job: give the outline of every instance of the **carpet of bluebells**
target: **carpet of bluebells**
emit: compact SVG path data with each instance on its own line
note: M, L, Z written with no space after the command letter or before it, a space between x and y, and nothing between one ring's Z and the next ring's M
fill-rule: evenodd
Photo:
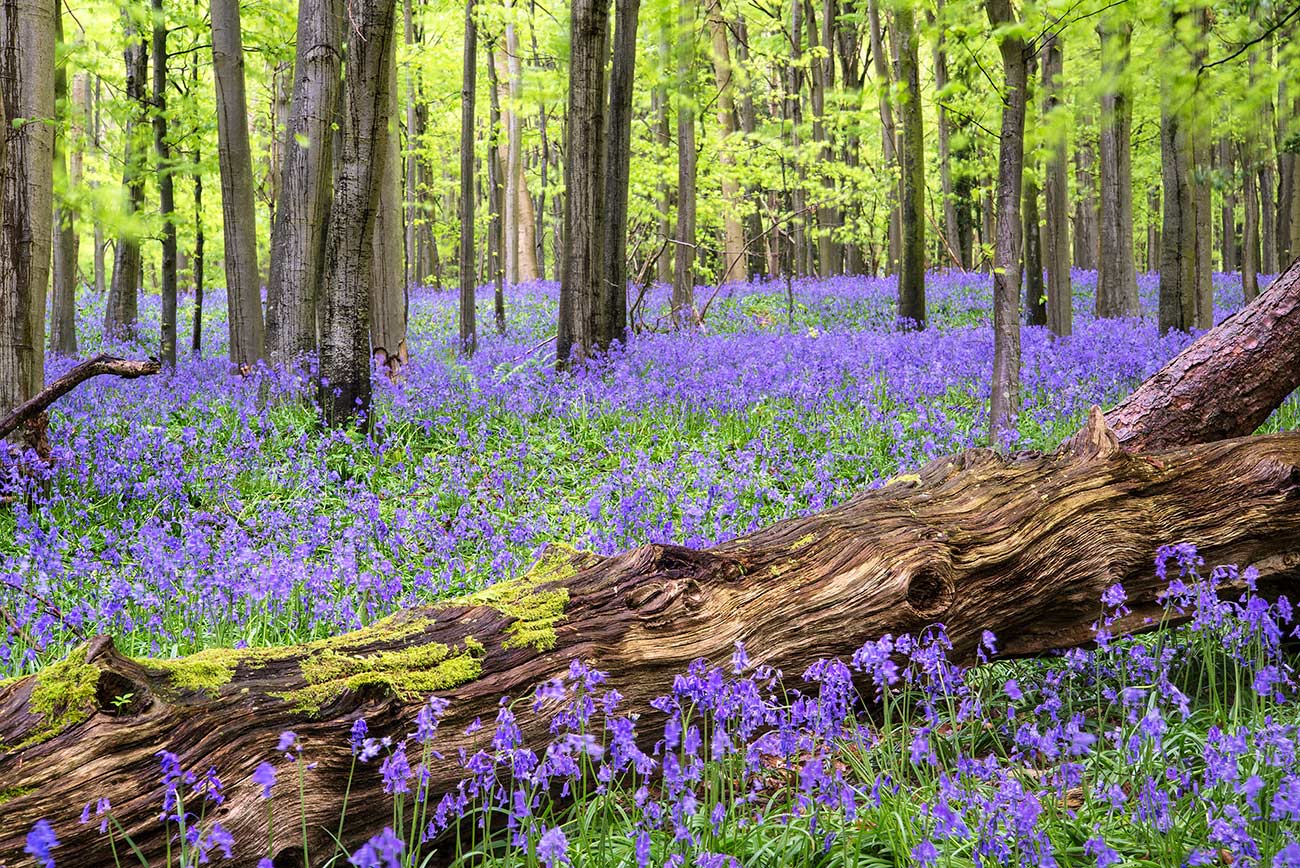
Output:
M167 656L215 646L272 645L323 637L365 625L400 607L514 576L552 540L607 554L652 540L704 545L830 505L932 457L984 442L991 357L987 276L946 274L930 278L931 328L921 333L894 328L892 281L852 278L773 284L739 285L717 298L702 333L642 332L598 366L567 375L553 372L554 284L509 291L507 335L484 334L472 361L455 356L455 297L430 289L411 292L411 363L397 382L378 379L373 436L319 431L309 378L270 368L239 379L228 376L220 295L205 327L204 359L185 359L174 373L127 383L101 378L57 403L50 432L56 460L43 480L5 470L11 504L0 516L0 678L33 672L93 632L111 632L124 652ZM599 660L575 664L569 678L502 706L492 752L464 758L464 786L440 801L422 798L420 767L437 759L438 700L432 699L406 739L370 740L362 720L351 731L357 774L383 774L394 817L376 836L357 853L333 853L333 865L413 866L448 857L447 831L464 863L527 865L1137 865L1228 864L1300 866L1300 787L1290 605L1253 597L1220 599L1214 589L1235 567L1206 570L1187 546L1163 551L1153 568L1170 571L1170 611L1192 616L1191 625L1135 640L1107 641L1105 620L1124 609L1120 587L1098 602L1100 647L1034 663L997 661L995 637L987 636L987 664L964 670L947 661L943 631L883 639L846 660L785 674L749 667L742 647L730 664L699 662L655 706L668 720L653 752L637 748L636 719L602 683ZM1153 320L1154 279L1141 280L1146 317L1098 322L1088 314L1096 275L1077 273L1075 336L1055 341L1042 329L1025 329L1020 447L1049 448L1075 429L1090 405L1111 403L1186 345L1187 335L1159 336ZM203 813L221 800L220 770L184 769L164 754L158 767L170 795L160 814L176 838L178 866L224 857L251 865L270 841L235 842ZM313 749L286 732L257 773L270 810L294 810L297 771ZM514 715L562 702L552 745L535 753L518 744ZM126 864L134 864L107 803L89 803L84 814ZM28 840L37 864L55 864L59 829L39 823ZM1240 303L1239 281L1215 278L1221 315ZM1289 402L1267 427L1294 427L1298 408ZM95 335L100 311L89 299L80 334ZM110 351L140 356L148 347L112 345ZM51 359L51 376L72 364ZM667 305L657 289L649 310Z

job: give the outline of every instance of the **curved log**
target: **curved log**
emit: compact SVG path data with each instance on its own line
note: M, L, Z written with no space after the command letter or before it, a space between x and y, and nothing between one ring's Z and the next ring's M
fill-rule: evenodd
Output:
M247 847L265 846L266 808L250 778L258 763L271 757L278 733L292 727L308 745L306 816L320 853L327 849L351 763L345 733L352 719L365 715L374 735L401 735L429 692L452 700L437 737L448 762L432 770L434 796L459 781L458 751L486 747L500 695L525 696L580 657L607 671L629 708L642 708L696 657L725 661L737 640L745 642L753 658L796 675L817 658L850 654L868 640L945 623L958 658L971 659L984 630L995 631L1006 654L1027 655L1090 641L1103 589L1122 581L1132 610L1117 631L1145 629L1161 612L1151 558L1157 542L1194 540L1210 563L1256 564L1263 583L1294 588L1300 579L1300 432L1138 454L1121 449L1096 410L1077 451L1007 457L982 449L942 459L821 514L794 519L704 551L652 544L609 559L579 554L548 557L525 577L443 605L412 610L338 639L279 649L209 651L180 661L131 660L119 654L108 637L96 638L55 667L0 688L0 791L9 795L0 829L0 858L18 862L25 833L39 817L53 821L61 840L60 864L111 865L106 842L76 819L85 801L102 795L147 855L160 851L158 749L175 752L186 768L215 768L226 785L226 802L213 815ZM349 814L358 829L382 826L392 815L373 768L352 780ZM301 836L296 805L280 803L274 836L289 861ZM525 739L536 746L547 742L546 712L519 715ZM479 716L488 726L467 736L466 725Z
M1105 415L1109 426L1117 432L1121 446L1134 452L1243 436L1253 433L1284 400L1300 387L1300 259L1295 260L1257 299L1204 334Z
M0 421L0 441L5 438L25 422L38 417L58 399L86 380L100 375L109 374L128 379L160 373L161 365L158 359L140 360L129 360L101 353L78 364L44 388L34 396L9 412Z

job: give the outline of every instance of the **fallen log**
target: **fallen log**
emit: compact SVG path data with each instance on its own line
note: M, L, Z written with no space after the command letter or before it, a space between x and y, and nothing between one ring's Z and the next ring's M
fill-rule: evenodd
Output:
M868 640L945 623L957 658L971 660L985 629L997 633L1003 653L1026 656L1090 641L1102 591L1118 581L1126 587L1131 614L1112 627L1116 633L1146 629L1161 613L1151 555L1160 542L1192 541L1210 563L1254 564L1266 590L1300 585L1300 432L1199 444L1201 440L1249 434L1263 417L1254 411L1174 430L1159 420L1184 408L1155 400L1149 384L1160 378L1190 396L1190 382L1211 383L1219 364L1234 370L1234 394L1263 399L1238 361L1277 331L1300 330L1300 283L1294 266L1255 303L1270 313L1249 310L1205 336L1134 393L1145 395L1115 428L1095 409L1084 430L1056 454L1003 455L980 449L941 459L826 512L790 520L705 551L653 544L611 558L553 553L522 578L444 604L408 610L354 633L305 645L271 649L211 650L180 660L131 660L102 635L38 675L0 685L0 862L20 863L25 833L41 817L57 826L61 864L108 866L114 862L95 825L76 822L83 803L102 796L147 857L156 858L167 844L157 819L162 796L156 751L172 751L186 768L215 768L226 785L224 804L212 814L242 842L266 842L267 814L251 775L286 728L309 744L305 813L315 852L326 852L353 759L343 736L353 720L364 715L374 735L401 735L428 694L452 701L439 730L439 748L449 759L487 745L491 727L466 734L473 719L492 720L501 695L525 696L581 658L608 672L628 708L645 708L694 658L725 659L742 640L754 659L796 675L817 658L849 655ZM373 771L351 781L350 829L373 831L391 818ZM276 865L294 865L300 819L296 808L275 814ZM451 760L431 770L433 796L457 784L462 769ZM550 723L544 714L519 716L525 740L544 745ZM1296 369L1300 340L1272 347L1266 371L1280 358ZM1175 447L1146 446L1159 430Z
M942 459L827 512L792 520L705 551L651 544L610 559L584 555L549 558L523 578L442 605L415 609L340 638L280 649L214 650L176 661L128 659L100 636L43 673L0 687L0 792L10 793L0 834L0 857L17 861L26 831L41 817L56 823L66 864L93 866L112 864L95 827L75 821L85 801L102 796L147 855L160 850L158 750L175 752L187 768L215 768L226 785L226 802L213 815L241 841L265 842L268 814L250 777L284 729L292 728L308 743L315 766L306 772L306 817L322 853L336 821L351 762L344 735L352 719L365 715L373 733L399 735L430 692L452 701L439 732L439 749L449 758L487 746L492 727L464 734L474 717L491 722L501 695L525 696L580 657L607 671L629 708L642 708L696 657L724 661L739 640L756 660L797 674L818 657L850 654L867 640L944 622L960 659L970 659L984 630L996 633L1006 654L1027 655L1090 641L1103 589L1123 582L1132 612L1116 630L1141 630L1162 612L1150 559L1157 541L1192 540L1211 563L1255 564L1265 586L1300 584L1300 432L1135 454L1122 450L1096 410L1080 451L1010 457L981 449ZM392 814L373 770L352 780L349 815L360 827L381 827ZM300 833L296 809L279 811L275 836L289 865ZM549 725L545 714L519 716L526 741L544 745ZM461 767L449 762L434 769L430 789L435 795L456 785Z
M1296 260L1254 301L1199 338L1106 414L1106 419L1125 449L1140 451L1229 438L1253 433L1289 395L1300 388L1300 366L1296 347L1300 347L1300 259Z

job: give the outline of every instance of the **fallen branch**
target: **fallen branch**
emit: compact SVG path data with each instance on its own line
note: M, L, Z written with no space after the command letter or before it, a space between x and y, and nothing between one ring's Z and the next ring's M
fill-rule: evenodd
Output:
M161 363L156 359L142 360L127 360L102 353L80 363L48 385L34 396L8 413L0 422L0 439L7 437L27 421L36 418L57 400L71 391L86 380L106 373L128 379L160 373Z

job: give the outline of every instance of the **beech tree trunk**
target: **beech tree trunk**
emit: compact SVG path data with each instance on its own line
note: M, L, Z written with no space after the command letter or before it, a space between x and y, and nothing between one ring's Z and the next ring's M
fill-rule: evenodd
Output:
M744 226L741 219L742 205L739 184L734 176L736 162L734 150L736 129L735 88L728 36L728 26L724 17L720 0L708 0L707 19L711 37L712 59L717 89L717 117L722 139L718 158L723 205L723 248L718 285L733 282L742 283L748 281ZM615 58L620 57L616 45Z
M1076 180L1074 234L1072 249L1074 267L1095 271L1098 267L1100 237L1098 208L1096 194L1095 156L1094 141L1082 130L1075 146L1075 176ZM1078 126L1084 127L1084 120L1081 116Z
M323 280L324 310L321 346L319 404L326 425L370 427L371 375L369 311L374 243L389 112L390 61L394 31L394 0L348 0L345 15L350 24L348 50L342 85L340 151L326 243Z
M458 264L459 298L459 335L462 353L472 356L477 344L475 299L477 284L475 265L475 194L474 190L476 73L477 69L477 32L474 0L466 0L461 94L460 173Z
M1103 16L1103 24L1098 27L1101 44L1103 90L1099 141L1100 163L1100 248L1096 305L1096 314L1100 317L1135 316L1139 311L1133 243L1131 128L1132 122L1131 86L1128 82L1132 24L1127 21L1107 21Z
M285 135L280 190L271 236L269 280L267 290L266 337L268 354L273 361L289 362L314 351L317 345L317 293L321 283L325 239L332 196L332 167L334 136L331 127L337 108L342 48L342 0L300 0L294 78Z
M372 357L377 364L386 368L392 377L408 362L407 327L408 298L403 269L402 204L400 132L397 119L397 100L396 39L390 45L386 71L387 82L380 150L380 191L375 217L372 268L373 274L370 287L370 340Z
M882 134L882 149L886 169L893 176L894 171L900 171L897 130L895 124L890 97L890 80L883 34L881 26L878 0L868 0L869 47L877 80L875 84L878 94ZM890 211L886 273L893 273L897 270L900 257L901 233L899 208L891 203Z
M59 355L72 358L77 355L76 329L75 325L78 245L75 211L60 203L53 211L53 266L50 314L50 350ZM61 180L65 196L79 186L81 179L81 151L80 132L85 110L85 76L77 76L73 86L73 98L69 101L66 64L56 67L54 77L55 105L64 107L64 119L68 126L66 135L61 129L54 130L53 175ZM56 45L64 42L61 10L55 9Z
M707 550L650 544L615 557L553 551L525 577L484 593L412 610L340 638L285 648L207 652L178 662L127 658L103 635L90 640L56 668L0 686L0 742L0 789L11 794L0 830L0 857L21 864L26 832L39 817L54 823L66 864L108 868L114 860L96 826L76 819L88 798L103 797L146 858L159 859L168 841L156 817L162 794L153 751L173 751L185 768L214 768L226 786L218 820L241 842L265 842L268 810L252 775L283 729L292 729L307 746L304 808L274 812L275 863L295 864L305 825L314 853L329 853L344 789L349 787L349 834L363 837L392 818L374 771L350 775L352 758L343 737L353 719L365 716L372 736L400 736L431 691L449 700L435 746L449 761L430 765L430 801L455 788L463 772L455 757L489 747L493 727L470 728L470 721L494 717L500 696L525 697L581 657L607 672L626 709L642 712L642 733L652 737L656 714L647 704L695 659L726 660L739 640L755 662L797 674L818 658L850 655L865 642L943 622L960 661L972 661L984 630L995 632L1005 655L1032 655L1091 641L1101 592L1122 582L1131 610L1115 632L1142 631L1161 621L1164 584L1151 569L1152 548L1165 541L1195 540L1208 563L1254 564L1263 591L1294 590L1300 571L1300 432L1200 444L1221 429L1176 424L1181 402L1223 398L1221 421L1236 420L1235 435L1251 430L1252 420L1233 415L1238 395L1219 391L1237 363L1224 351L1268 320L1293 336L1300 327L1300 271L1237 317L1237 329L1210 332L1133 395L1159 393L1166 382L1179 391L1172 403L1147 402L1129 417L1134 428L1111 428L1098 409L1075 439L1053 454L1007 456L982 448L939 459L823 513L792 519ZM54 720L32 707L52 677L94 686L73 697ZM524 743L536 749L547 743L553 706L518 716ZM415 674L386 663L379 652L427 650L433 662ZM1300 342L1292 340L1273 355L1300 371ZM1165 448L1150 446L1152 430L1173 435ZM412 673L434 686L411 688ZM1251 373L1266 385L1271 369Z
M1225 184L1222 194L1220 237L1221 252L1220 259L1220 267L1222 272L1230 272L1238 270L1237 246L1238 241L1235 215L1237 187L1234 168L1235 162L1234 149L1230 138L1225 135L1218 142L1218 168L1224 178Z
M1045 220L1043 238L1043 262L1046 272L1047 324L1052 333L1060 337L1072 335L1073 305L1070 264L1068 152L1066 138L1061 130L1051 138L1045 173ZM1059 125L1053 124L1051 116L1063 109L1060 96L1063 86L1063 54L1060 36L1048 38L1042 51L1043 107L1049 129L1058 129Z
M212 52L216 93L225 265L231 364L238 370L244 370L263 357L265 341L256 244L256 221L251 153L249 141L239 0L211 0Z
M1243 181L1243 221L1241 259L1241 272L1244 300L1248 303L1254 300L1259 294L1258 278L1260 263L1259 225L1260 221L1259 193L1256 180L1255 153L1254 142L1248 133L1248 142L1239 144L1239 160Z
M124 53L126 71L124 92L129 104L128 117L123 130L124 148L123 185L126 189L125 205L128 215L142 208L144 198L143 155L146 145L140 133L147 110L145 91L148 66L144 35L133 22L128 12L123 14L123 31L126 39ZM109 336L124 337L134 332L137 318L140 275L140 256L139 241L130 230L120 233L116 241L113 266L104 316L104 331Z
M640 0L618 0L615 5L615 28L608 111L604 187L605 208L602 295L598 302L604 305L606 312L602 320L608 331L602 338L605 346L614 341L626 341L628 325L627 298L627 231L636 39Z
M1021 271L1020 204L1024 164L1024 125L1027 106L1028 62L1024 38L1015 34L1005 34L999 43L1004 75L1004 94L998 164L996 237L994 246L993 303L994 352L989 423L990 444L1001 446L1013 437L1019 405L1021 352L1020 347L1019 285ZM985 7L991 25L995 28L1008 26L1014 22L1010 0L986 0Z
M44 382L44 312L52 239L53 126L41 120L54 117L55 21L60 13L52 0L0 0L0 132L0 214L4 218L0 231L0 407L12 407L32 397Z
M162 0L152 0L153 17L152 50L154 57L152 85L154 114L152 120L159 192L159 213L162 220L161 261L161 314L159 358L166 367L174 368L176 364L177 324L177 235L174 214L174 185L168 136L166 110L167 64L167 24Z
M675 264L671 301L671 311L674 324L678 328L694 324L694 303L696 244L696 175L697 163L693 76L695 56L695 0L680 0L678 8L678 28L676 49L676 84L679 100L677 107L677 158L678 172ZM799 7L802 0L794 0L795 8Z
M918 38L913 10L906 4L900 4L895 8L893 43L899 59L898 78L905 91L901 106L902 138L899 160L901 176L900 201L901 262L899 280L898 319L923 328L926 320L925 289L925 153L923 136L922 103L919 78Z

